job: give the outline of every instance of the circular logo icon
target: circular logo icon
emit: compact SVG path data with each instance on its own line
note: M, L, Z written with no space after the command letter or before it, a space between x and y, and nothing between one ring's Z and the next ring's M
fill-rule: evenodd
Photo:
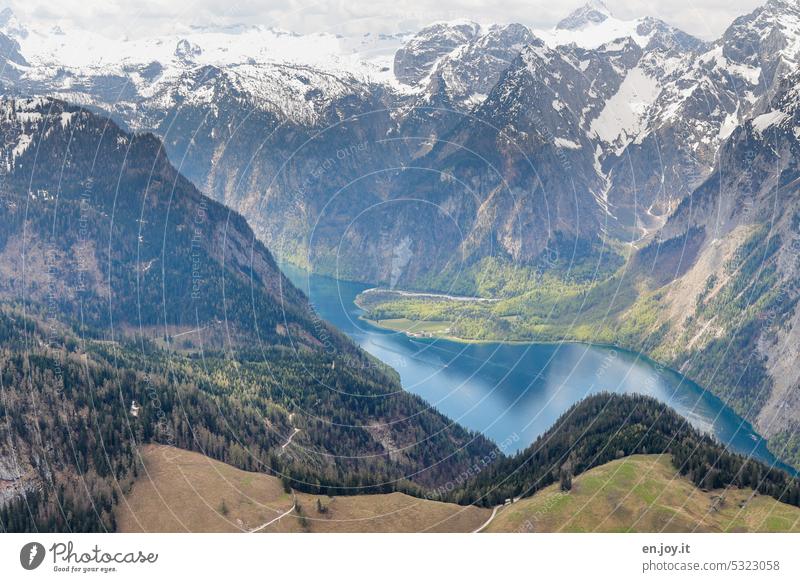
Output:
M20 552L20 562L23 568L27 570L33 570L39 567L42 563L45 557L46 552L44 546L37 542L30 542L23 546Z

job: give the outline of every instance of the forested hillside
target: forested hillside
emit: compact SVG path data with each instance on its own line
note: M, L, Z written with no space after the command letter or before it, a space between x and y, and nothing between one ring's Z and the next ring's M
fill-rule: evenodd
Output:
M447 497L460 503L474 503L489 506L511 499L533 495L537 491L555 482L560 482L563 488L569 489L572 477L594 467L615 459L635 454L670 454L677 470L699 487L710 489L725 487L748 487L795 506L800 505L800 482L783 471L729 452L709 436L703 435L689 425L686 420L664 405L649 397L603 394L589 397L571 408L544 434L531 446L514 457L504 458L482 471L473 479Z
M92 530L112 527L110 509L136 471L134 452L141 442L166 441L241 466L282 475L298 489L348 491L423 487L448 480L496 448L487 440L460 428L400 387L396 374L363 352L316 315L302 294L288 282L241 216L204 197L169 164L156 137L127 134L107 119L53 99L3 100L1 104L4 172L0 193L5 219L0 228L0 298L3 302L2 417L10 421L1 427L2 499L11 503L6 522L9 529Z

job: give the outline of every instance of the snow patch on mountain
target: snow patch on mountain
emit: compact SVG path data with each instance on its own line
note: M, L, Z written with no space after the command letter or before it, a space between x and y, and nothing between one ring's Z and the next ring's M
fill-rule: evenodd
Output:
M738 117L738 108L737 111L733 112L727 114L720 128L718 137L719 141L723 141L727 139L733 132L739 124Z
M626 76L619 89L606 103L599 116L592 121L590 131L602 141L615 147L617 155L642 131L646 114L660 92L661 88L659 81L649 75L639 67L634 67Z
M577 150L582 148L580 144L568 139L560 137L556 137L554 140L555 145L560 148L573 149Z
M723 53L724 49L723 45L718 45L711 50L704 54L699 56L698 63L703 66L716 69L717 70L745 80L750 85L756 86L760 83L761 70L761 66L752 66L746 63L740 63L734 62L725 57Z
M315 67L330 71L339 71L369 79L388 78L386 55L376 57L365 50L361 52L338 36L328 33L301 35L259 26L253 26L237 32L200 31L182 35L156 37L132 40L108 38L95 32L68 30L58 36L34 31L21 36L8 29L0 29L19 43L22 52L32 65L65 67L98 74L124 74L130 70L156 63L165 67L206 66L225 67L247 64L289 63Z
M8 64L17 74L12 80L17 94L53 95L81 105L97 107L118 114L133 130L153 130L165 113L182 104L206 104L212 112L221 98L235 99L250 108L273 112L277 118L305 125L315 124L326 106L347 95L366 93L370 85L380 84L401 95L404 89L395 79L391 69L393 55L409 35L365 35L359 38L350 38L328 33L301 35L259 26L244 26L221 29L196 29L184 34L135 39L111 39L92 31L66 29L57 34L24 29L5 11L0 14L0 32L8 36L24 57Z
M779 110L774 110L755 117L752 121L752 126L754 130L760 134L763 134L768 129L781 123L791 117L786 113Z

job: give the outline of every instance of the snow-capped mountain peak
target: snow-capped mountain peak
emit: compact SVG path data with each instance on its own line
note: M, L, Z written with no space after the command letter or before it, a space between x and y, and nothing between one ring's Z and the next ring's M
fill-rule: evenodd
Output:
M569 16L559 22L556 27L557 30L564 30L577 31L604 22L613 16L602 0L590 0L589 2L572 12Z
M0 32L11 38L17 39L24 38L28 35L28 30L18 20L10 8L5 8L0 13Z
M645 47L650 40L654 31L651 23L656 22L660 24L659 28L672 29L668 24L651 18L640 18L632 20L623 20L613 16L608 12L604 12L591 8L592 4L588 4L560 22L554 29L546 30L535 30L536 35L543 39L549 46L554 47L564 46L572 44L585 49L595 49L601 46L622 38L631 38L640 46Z
M458 20L446 22L436 22L422 29L401 48L397 52L394 59L394 75L402 83L409 85L414 85L421 82L428 76L439 59L448 54L455 49L475 39L482 32L479 24L466 20Z
M528 28L520 24L514 23L505 25L494 25L482 28L476 37L437 59L431 66L430 72L423 79L420 88L420 104L442 107L450 107L466 111L481 103L496 84L503 72L508 69L523 49L533 43L542 44Z

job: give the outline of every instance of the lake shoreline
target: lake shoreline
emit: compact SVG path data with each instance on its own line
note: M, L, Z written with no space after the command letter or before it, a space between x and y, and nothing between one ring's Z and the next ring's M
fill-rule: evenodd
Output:
M305 292L321 317L345 333L355 343L398 373L403 389L420 397L455 422L499 444L512 434L519 435L519 449L505 452L512 455L531 444L552 425L569 406L597 392L646 394L652 396L671 407L698 429L711 435L730 450L791 472L796 470L779 461L751 424L712 392L696 384L679 372L654 360L646 354L612 344L573 339L528 341L524 340L466 340L427 333L417 336L387 327L369 318L366 311L358 305L357 298L369 286L308 273L296 268L284 268L291 281ZM450 322L428 322L441 333Z
M411 339L443 340L454 343L482 345L513 345L517 346L524 345L549 345L572 344L614 349L646 358L651 362L657 363L660 367L674 371L679 372L641 352L620 346L617 344L575 339L547 340L549 339L508 339L504 340L498 339L471 339L448 335L435 335L420 337L413 335L404 330L382 325L380 321L373 320L365 316L359 316L359 319L368 323L381 330L402 333Z

